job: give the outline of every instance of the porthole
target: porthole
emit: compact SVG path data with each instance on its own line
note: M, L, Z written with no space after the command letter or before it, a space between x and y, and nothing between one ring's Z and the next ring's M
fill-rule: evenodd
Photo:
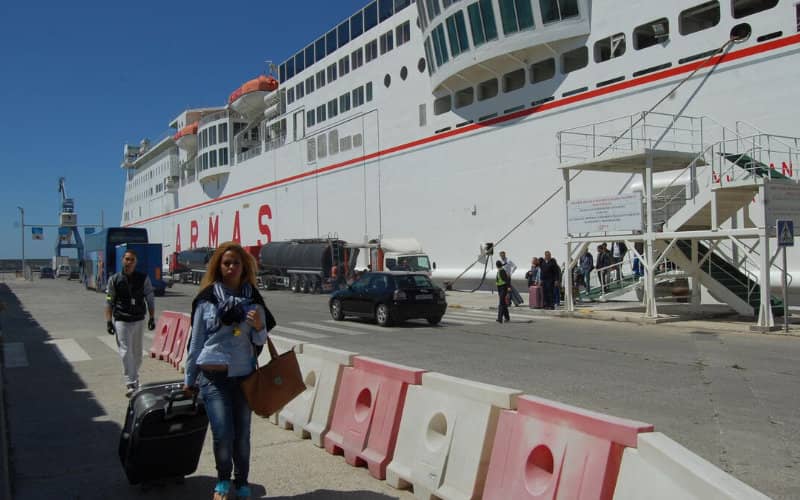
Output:
M384 78L384 84L386 88L390 87L391 83L391 76L388 74L386 74Z
M418 62L418 69L420 73L424 73L424 72L426 68L426 63L425 58L420 58Z
M408 72L407 67L403 66L401 69L400 74L401 79L405 81L408 75Z
M731 40L738 42L746 41L750 36L752 32L751 26L747 23L742 23L735 26L731 29L730 36Z

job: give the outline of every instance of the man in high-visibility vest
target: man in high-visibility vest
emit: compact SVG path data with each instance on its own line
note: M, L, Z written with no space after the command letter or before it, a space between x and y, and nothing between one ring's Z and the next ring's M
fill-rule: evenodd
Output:
M497 322L502 323L504 320L509 323L510 319L508 304L510 297L511 288L510 277L504 268L502 261L498 260L496 262L497 271L496 284L499 298Z

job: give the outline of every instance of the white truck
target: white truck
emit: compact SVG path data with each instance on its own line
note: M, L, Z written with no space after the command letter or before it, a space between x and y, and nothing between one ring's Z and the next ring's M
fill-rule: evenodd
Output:
M414 238L384 238L369 240L368 244L360 246L368 248L369 254L369 265L372 271L413 271L424 272L431 276L431 263L429 257L425 254L419 241Z

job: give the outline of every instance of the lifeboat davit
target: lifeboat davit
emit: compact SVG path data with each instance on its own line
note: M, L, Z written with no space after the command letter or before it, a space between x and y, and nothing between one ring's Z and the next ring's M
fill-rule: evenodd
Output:
M180 129L173 137L173 139L179 148L189 151L194 151L197 147L197 140L198 122L194 122Z
M262 75L245 83L233 92L229 97L228 102L231 108L241 114L247 117L253 117L262 112L265 108L264 100L266 96L278 89L279 84L276 79L270 76Z

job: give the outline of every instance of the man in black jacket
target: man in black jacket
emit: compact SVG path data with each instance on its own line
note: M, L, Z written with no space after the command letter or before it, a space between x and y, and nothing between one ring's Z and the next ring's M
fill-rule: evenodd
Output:
M554 291L561 277L561 271L555 259L552 259L550 251L545 251L544 259L540 263L540 274L543 290L543 300L545 309L554 309Z
M155 329L155 312L153 288L147 275L135 270L137 259L136 253L130 249L123 254L123 272L112 275L108 282L106 293L105 317L107 324L107 333L116 336L119 353L122 359L126 390L125 394L128 398L139 388L139 369L142 363L143 341L143 330L145 313L149 311L148 330Z

